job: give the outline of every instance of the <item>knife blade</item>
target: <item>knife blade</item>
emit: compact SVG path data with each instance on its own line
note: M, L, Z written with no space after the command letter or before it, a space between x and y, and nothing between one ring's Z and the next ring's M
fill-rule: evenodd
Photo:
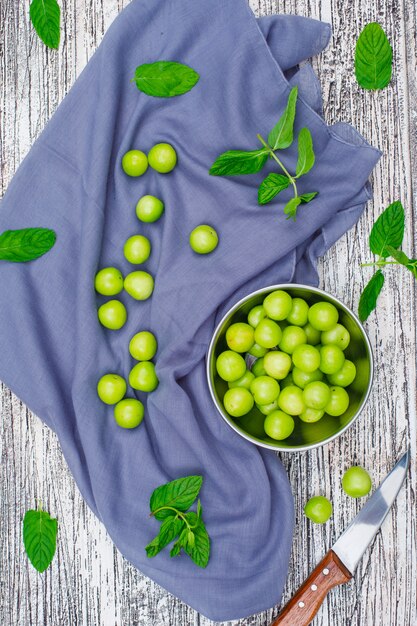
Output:
M283 609L271 626L307 626L315 616L328 592L335 586L349 581L352 577L362 556L375 537L394 502L406 477L410 460L410 450L408 450L397 463L346 529L298 591Z

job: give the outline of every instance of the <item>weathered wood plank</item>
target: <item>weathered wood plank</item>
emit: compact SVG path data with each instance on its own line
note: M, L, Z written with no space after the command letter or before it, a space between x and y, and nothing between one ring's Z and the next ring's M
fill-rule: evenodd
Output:
M208 626L212 624L143 576L119 555L104 529L83 502L64 461L55 436L2 385L0 396L0 622L9 626L44 626L73 625ZM414 184L417 167L412 158L417 149L416 12L414 0L352 0L250 0L257 15L290 11L332 22L334 35L328 50L314 63L322 81L326 120L331 123L340 120L354 123L370 142L385 151L374 177L374 199L357 227L342 239L321 263L322 286L354 308L370 270L359 270L359 265L370 257L365 245L372 221L388 203L399 196L408 209L406 249L416 254L417 237L411 211L417 200ZM295 493L297 521L285 599L290 596L361 505L343 496L339 482L344 468L353 462L370 468L376 485L411 439L415 459L416 425L416 285L407 273L391 269L378 310L367 325L376 355L376 380L372 398L359 422L341 439L324 448L300 455L282 455ZM64 29L59 53L45 50L28 23L28 3L3 0L0 6L0 179L2 193L35 139L100 42L102 35L128 0L68 0L62 1ZM317 626L411 626L415 619L416 594L415 520L410 513L415 510L416 476L414 463L411 476L381 534L359 568L355 583L334 591L313 623ZM375 19L384 25L393 44L395 59L394 80L387 90L377 94L362 92L355 82L352 65L355 38L364 24ZM21 540L21 518L38 497L60 521L60 538L56 560L42 577L28 567ZM306 499L317 492L333 497L334 517L324 528L311 526L301 512ZM240 622L240 626L262 626L276 614L277 609Z

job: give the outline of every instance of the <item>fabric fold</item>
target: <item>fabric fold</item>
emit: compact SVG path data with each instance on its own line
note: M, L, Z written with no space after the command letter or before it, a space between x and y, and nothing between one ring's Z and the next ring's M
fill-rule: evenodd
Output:
M221 621L245 617L279 603L287 572L293 526L293 501L288 479L278 457L243 440L223 422L210 399L205 373L205 354L217 320L236 300L256 288L297 279L314 285L317 281L316 259L359 218L367 198L366 182L380 154L345 128L328 127L318 113L317 81L309 69L298 71L297 64L322 50L329 40L329 26L306 18L274 16L257 20L244 0L195 0L133 0L113 23L100 46L15 175L0 206L0 230L36 226L52 227L58 235L55 247L40 260L22 265L0 262L0 379L58 434L65 458L88 505L105 525L120 552L146 575L211 619ZM218 154L228 149L257 149L257 133L268 134L284 108L290 88L284 71L301 85L295 128L310 127L317 157L313 170L299 182L301 192L318 191L320 195L302 209L296 222L286 220L283 211L288 191L265 208L257 205L257 188L267 172L275 170L271 161L260 174L231 178L209 177L208 170ZM195 472L204 476L201 498L213 552L207 569L199 569L184 555L171 560L166 549L153 559L146 558L145 547L158 531L158 524L148 516L149 496L159 484ZM127 377L133 364L128 351L129 339L142 328L156 333L159 347L155 362L161 385L151 395L136 394L146 405L145 421L134 432L121 429L96 394L97 380L110 371ZM125 275L133 269L122 255L125 239L138 232L150 238L153 252L144 268L156 278L152 299L138 303L125 293L119 295L129 311L127 325L116 333L99 326L96 309L104 300L94 292L94 275L101 267L116 266ZM138 65L162 59L190 64L201 76L193 91L173 99L150 98L137 90L131 80ZM146 151L161 140L173 144L178 154L178 165L171 174L161 175L150 169L139 179L128 178L121 169L121 158L128 149L137 148ZM221 240L215 252L205 257L194 255L187 242L190 231L201 222L214 226ZM165 215L155 224L139 223L134 213L137 200L147 193L163 199ZM289 168L296 167L296 143L284 153Z

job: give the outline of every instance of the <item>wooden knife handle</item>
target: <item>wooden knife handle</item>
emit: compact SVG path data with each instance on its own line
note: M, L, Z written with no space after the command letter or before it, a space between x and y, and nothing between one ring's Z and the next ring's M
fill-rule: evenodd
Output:
M308 626L318 611L326 595L333 587L347 582L352 578L351 574L331 549L317 566L298 591L283 609L271 626Z

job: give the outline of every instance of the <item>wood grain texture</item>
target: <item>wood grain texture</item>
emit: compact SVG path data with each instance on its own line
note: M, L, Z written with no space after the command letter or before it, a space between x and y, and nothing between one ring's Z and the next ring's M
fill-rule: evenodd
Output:
M377 485L411 441L413 463L409 478L379 536L360 564L354 581L331 592L313 622L314 626L411 626L416 623L416 466L416 283L408 272L395 269L386 272L386 284L377 310L367 324L376 359L376 378L372 396L361 418L344 436L321 449L302 454L282 456L295 493L296 525L291 563L283 603L290 598L362 505L342 494L340 483L342 472L354 462L369 468ZM139 573L116 551L104 528L84 504L63 459L57 439L4 385L0 394L0 623L6 626L208 626L212 624ZM415 219L417 166L416 4L412 0L253 0L249 3L258 16L281 12L312 16L333 23L333 37L326 52L313 61L323 87L326 120L331 123L341 120L353 123L367 139L385 153L373 175L374 197L357 227L340 240L320 264L321 286L355 309L361 289L372 273L369 269L360 270L359 265L370 258L366 243L372 221L389 202L400 197L407 210L406 250L417 257L417 229L412 225ZM60 0L64 24L59 52L46 51L29 24L28 1L0 0L0 181L2 193L28 150L101 41L103 33L129 0ZM363 92L355 82L353 68L354 41L363 26L370 21L379 21L387 32L394 49L394 71L391 86L379 93ZM41 498L46 508L60 519L60 535L56 558L51 568L41 577L28 565L21 539L21 521L25 510L33 506L36 498ZM313 526L303 515L304 502L315 493L333 498L334 518L324 526ZM277 614L278 608L233 624L241 626L267 626Z

